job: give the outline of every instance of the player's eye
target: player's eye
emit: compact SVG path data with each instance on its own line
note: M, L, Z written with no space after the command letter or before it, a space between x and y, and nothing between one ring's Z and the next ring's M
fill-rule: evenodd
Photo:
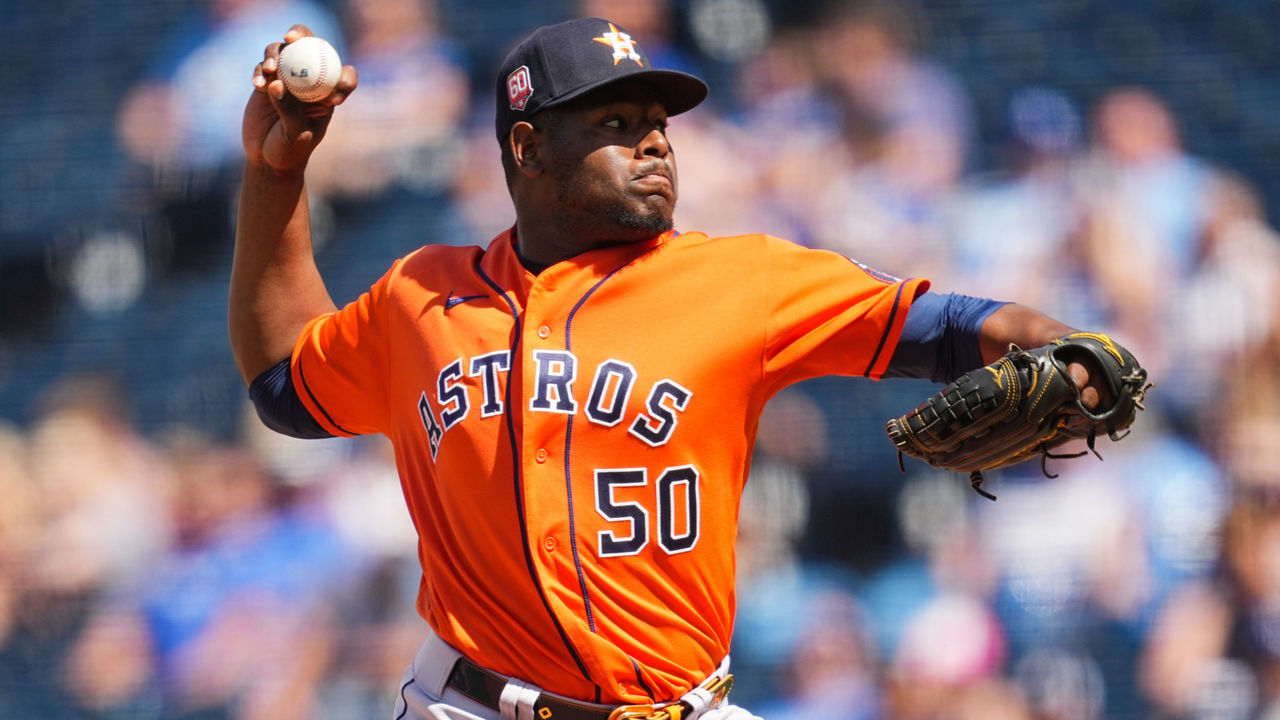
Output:
M621 116L614 116L605 120L603 124L607 127L615 129L624 129L626 126L626 122Z

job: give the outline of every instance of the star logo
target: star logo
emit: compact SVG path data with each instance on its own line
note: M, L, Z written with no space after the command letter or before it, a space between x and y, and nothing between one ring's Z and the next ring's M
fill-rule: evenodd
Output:
M615 66L624 59L629 59L635 61L637 65L643 66L643 62L636 50L635 42L628 33L619 31L613 23L609 23L610 32L603 33L600 37L592 38L596 42L610 46L613 50L613 62Z

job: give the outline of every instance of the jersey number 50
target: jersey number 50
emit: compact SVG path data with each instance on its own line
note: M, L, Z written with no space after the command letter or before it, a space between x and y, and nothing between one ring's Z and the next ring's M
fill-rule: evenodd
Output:
M644 468L600 469L595 470L596 510L605 520L630 523L630 532L624 536L608 529L598 532L598 552L601 557L637 555L649 542L650 510L637 501L616 501L614 494L616 487L648 486L648 471ZM658 544L668 555L690 551L697 544L699 525L699 474L693 465L684 465L665 469L656 481L657 535Z

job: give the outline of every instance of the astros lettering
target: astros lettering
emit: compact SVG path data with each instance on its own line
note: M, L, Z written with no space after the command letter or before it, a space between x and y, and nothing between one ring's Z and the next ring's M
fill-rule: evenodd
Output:
M600 363L595 369L585 405L574 398L573 386L578 377L578 358L569 351L535 350L533 356L537 369L534 386L528 405L531 411L571 415L580 414L593 423L606 427L616 426L622 421L637 380L637 371L631 363L612 358ZM458 357L439 372L434 391L423 390L418 399L418 408L431 450L432 459L436 460L442 439L451 428L469 415L474 400L463 379L465 367L467 377L479 379L480 418L491 418L504 414L505 404L501 393L502 377L511 367L510 351L496 351L468 359ZM687 407L693 393L672 378L653 382L646 396L643 410L635 414L627 429L633 437L653 447L667 443L678 423L677 415Z

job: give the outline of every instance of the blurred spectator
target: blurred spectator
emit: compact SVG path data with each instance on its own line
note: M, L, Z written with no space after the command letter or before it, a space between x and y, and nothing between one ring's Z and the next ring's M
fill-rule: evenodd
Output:
M910 3L862 0L852 3L830 2L813 39L818 69L842 111L844 136L852 152L852 167L830 180L820 205L819 244L902 276L937 274L946 255L941 229L940 206L966 167L972 134L969 99L952 72L921 54L925 14Z
M814 133L834 137L838 132L841 120L839 109L822 86L822 75L819 71L814 33L810 28L784 27L773 33L768 44L741 64L738 70L736 89L740 119L751 132L771 139L788 140L794 135L802 137Z
M1144 583L1147 570L1132 531L1137 521L1122 486L1094 472L1065 472L1055 481L1032 477L1039 472L1032 462L1026 466L1002 472L1002 482L988 483L999 496L999 502L982 509L977 524L982 530L982 546L995 562L1000 582L993 602L1007 628L1012 653L1017 657L1030 648L1043 645L1070 647L1083 637L1084 630L1100 623L1097 610L1090 602L1101 563L1122 562L1130 583Z
M341 462L332 463L315 490L344 541L358 554L360 570L340 599L334 622L340 633L333 665L320 692L316 720L344 720L357 717L386 717L392 713L394 698L387 690L396 687L404 671L404 658L413 654L422 642L422 625L413 600L422 574L416 555L416 536L406 508L389 441L378 435L350 440L352 453ZM315 441L296 441L302 453Z
M1004 629L990 604L997 580L997 569L990 553L980 542L981 534L970 506L974 496L948 473L932 472L908 480L897 499L897 517L906 551L895 555L861 584L858 595L867 613L869 631L887 674L881 681L890 717L983 717L985 713L1018 717L1021 708L1015 693L998 679L1009 651Z
M392 712L393 697L386 692L400 681L406 655L413 655L422 640L422 625L414 601L421 573L416 553L416 536L405 503L389 440L382 436L303 441L281 435L263 426L250 403L243 404L241 444L249 448L277 480L306 499L309 509L323 519L335 537L324 536L324 541L341 543L345 565L340 574L342 586L333 599L331 612L317 620L333 630L333 655L322 686L316 688L317 697L309 720L343 720L360 717L385 717Z
M1204 426L1209 429L1205 441L1220 465L1232 480L1234 492L1262 498L1280 497L1280 477L1276 474L1280 465L1280 407L1280 331L1274 325L1267 344L1239 358L1234 365L1237 374L1232 376L1228 384L1219 387L1212 406L1203 408Z
M737 563L738 615L733 657L735 675L745 681L743 696L768 698L786 664L786 654L806 631L807 617L794 609L808 602L810 595L846 578L832 578L804 566L799 557L799 541L809 516L810 498L805 472L826 460L826 420L811 399L793 389L784 389L769 402L762 414L757 434L758 440L739 510L739 529L736 545Z
M1209 197L1210 170L1203 161L1188 154L1183 148L1175 117L1167 104L1152 91L1123 86L1106 92L1094 107L1092 147L1081 177L1084 207L1083 244L1089 270L1113 333L1128 339L1127 343L1156 377L1171 366L1171 345L1162 332L1176 306L1175 297L1197 262L1197 244L1206 222L1205 198Z
M1107 697L1101 669L1096 661L1088 655L1048 646L1034 649L1019 660L1013 670L1014 679L1035 718L1042 720L1093 720L1104 717L1132 717L1138 714L1105 713Z
M26 439L19 429L0 422L0 494L5 500L0 506L0 646L4 645L15 620L18 598L26 579L23 575L26 556L33 546L38 528L35 506L36 498L26 466Z
M0 516L0 650L0 695L12 704L12 717L56 717L65 704L58 688L64 664L96 598L134 584L163 551L170 534L163 507L167 465L136 432L124 408L122 389L105 377L67 377L41 396L31 430L27 435L6 435L0 449L0 483L5 487L5 509Z
M241 159L240 118L252 88L243 69L245 58L260 56L263 45L283 37L284 31L296 23L306 24L315 34L331 41L343 53L343 39L334 16L322 5L306 0L205 0L158 45L152 72L129 90L121 106L118 128L121 142L132 157L156 169L200 170L214 168Z
M785 27L772 35L767 45L737 68L736 83L738 106L732 124L708 119L697 126L703 132L696 142L680 140L682 176L694 179L682 185L680 215L698 217L700 228L717 228L717 232L764 231L807 245L815 244L815 201L822 197L828 183L846 169L852 160L840 137L840 115L835 103L821 88L815 62L813 30ZM754 163L732 169L722 160L728 153L753 152ZM751 198L751 202L725 203L725 197ZM684 134L686 124L683 120L675 132Z
M510 199L499 159L500 147L495 138L493 127L490 122L478 122L468 129L460 144L461 150L450 199L459 212L473 244L484 244L501 232L511 227L515 221L514 211L510 207Z
M804 627L785 655L785 663L779 669L779 698L771 704L760 707L761 716L770 720L871 720L882 717L881 699L877 684L877 658L866 634L861 611L852 595L831 589L820 591L793 608L803 608Z
M335 298L341 305L368 289L369 278L378 276L393 260L425 244L482 244L493 235L474 235L449 193L469 163L463 126L472 105L465 58L459 45L442 30L437 0L342 0L350 47L342 61L359 69L359 88L334 116L324 143L308 165L307 178L312 213L333 222L319 234L334 241L320 260Z
M1143 687L1153 704L1165 714L1189 717L1244 718L1269 716L1280 708L1280 574L1276 567L1280 546L1280 507L1273 488L1241 487L1225 525L1219 574L1210 581L1187 585L1165 606L1145 648L1140 669Z
M112 608L92 615L72 645L57 681L66 690L67 698L61 702L80 712L106 718L164 717L164 702L156 683L152 639L142 617ZM182 716L171 711L168 716Z
M904 720L924 720L996 718L1017 720L1031 717L1021 697L1002 676L1006 647L999 621L989 608L976 599L958 594L942 594L910 619L887 680L888 716Z
M348 33L348 50L342 61L359 69L359 89L333 118L323 148L308 166L308 187L314 194L335 200L367 201L396 187L421 192L438 191L447 185L458 158L454 146L470 100L466 68L460 48L440 33L436 0L346 0L344 20Z
M244 60L259 57L265 44L278 39L295 23L305 24L317 35L329 39L343 53L343 38L337 21L326 7L311 0L204 0L158 44L152 71L125 91L118 113L116 128L120 144L136 164L138 178L125 184L146 189L146 197L129 201L138 212L164 217L173 243L172 258L177 268L188 269L204 265L219 253L229 258L234 186L244 159L239 130L242 112L252 90Z
M26 468L26 439L20 430L5 424L0 424L0 494L5 500L0 506L0 717L18 717L23 709L17 697L29 680L23 676L24 665L19 661L23 649L19 644L26 602L28 581L25 575L27 559L39 528L35 511L36 499Z
M1209 442L1232 482L1230 510L1222 527L1218 569L1211 592L1232 606L1234 612L1244 617L1255 616L1248 626L1268 652L1247 661L1264 660L1277 665L1277 676L1262 678L1272 702L1280 702L1280 596L1280 496L1280 444L1275 441L1280 435L1280 363L1276 362L1276 346L1268 346L1248 356L1248 361L1257 365L1248 378L1231 384L1215 399L1221 407L1207 415L1207 425L1214 430ZM1236 638L1233 643L1242 642L1248 638ZM1199 597L1193 589L1191 598Z
M336 596L351 576L351 556L326 517L297 491L272 479L254 456L242 449L208 443L199 437L179 436L171 448L174 464L171 512L175 530L174 547L154 564L135 590L108 598L92 618L73 651L70 688L77 704L95 710L119 708L121 702L137 703L154 689L168 717L311 718L315 712L312 705L333 653L335 630L330 618L331 609L315 599Z
M1207 218L1195 248L1195 261L1180 292L1173 294L1174 307L1165 315L1162 333L1170 346L1177 348L1178 362L1171 364L1167 372L1179 390L1172 397L1181 413L1202 422L1216 423L1218 418L1204 418L1196 408L1214 408L1224 383L1251 384L1264 372L1256 360L1280 325L1280 233L1268 225L1256 188L1230 171L1216 170L1205 184Z
M1087 281L1080 251L1073 246L1080 221L1073 171L1083 144L1083 120L1075 103L1061 91L1045 87L1025 87L1011 95L1006 113L1010 135L1000 154L1004 164L996 173L971 178L961 185L948 209L947 218L953 266L945 277L932 278L957 292L1007 299L1034 307L1063 308L1063 320L1081 328L1098 324L1080 300Z
M132 425L122 387L113 379L102 377L67 377L44 393L29 438L30 478L40 504L35 508L40 530L32 547L27 579L35 589L52 594L79 595L135 583L167 545L171 529L164 507L168 467Z
M1097 193L1090 200L1103 201L1101 194L1115 192L1108 204L1094 209L1101 215L1093 219L1101 223L1114 222L1119 225L1097 228L1100 233L1111 232L1097 238L1134 242L1137 257L1165 259L1173 273L1185 273L1194 261L1196 240L1205 218L1203 206L1194 200L1209 178L1204 162L1186 154L1171 107L1153 92L1142 88L1122 87L1107 92L1096 104L1093 117L1094 163L1089 179L1101 183L1089 186ZM1125 218L1101 214L1128 205ZM1098 251L1116 250L1102 245Z
M1084 459L1069 467L1049 461L1051 471L1062 473L1055 481L1033 478L1036 467L1009 468L998 492L1003 508L982 506L983 551L996 560L1000 582L993 603L1009 632L1012 655L1019 667L1047 649L1070 657L1070 662L1056 660L1026 677L1027 682L1042 682L1043 672L1066 673L1075 679L1098 675L1097 710L1074 709L1070 715L1130 717L1144 708L1128 670L1136 663L1140 645L1161 607L1177 589L1210 573L1217 549L1215 529L1221 524L1225 506L1225 481L1218 467L1199 449L1163 428L1156 417L1145 417L1148 422L1122 443L1101 448L1107 462L1088 464Z

